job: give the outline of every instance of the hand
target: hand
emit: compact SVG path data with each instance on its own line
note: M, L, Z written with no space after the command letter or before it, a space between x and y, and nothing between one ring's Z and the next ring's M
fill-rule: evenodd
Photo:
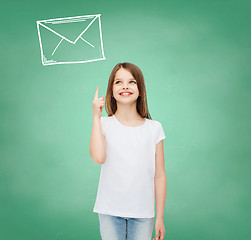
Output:
M163 223L163 218L156 218L155 227L155 238L152 239L155 240L160 240L164 239L165 232L164 221Z
M101 96L101 98L98 98L99 89L98 85L95 93L94 99L92 103L93 109L93 117L97 117L101 118L101 114L104 107L104 96Z

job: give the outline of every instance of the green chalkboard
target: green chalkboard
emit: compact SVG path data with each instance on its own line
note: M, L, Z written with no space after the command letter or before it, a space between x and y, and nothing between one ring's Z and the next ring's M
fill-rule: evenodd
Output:
M132 1L33 1L29 0L19 1L10 0L1 2L0 16L1 20L0 45L1 54L0 93L0 239L9 240L61 240L100 239L98 215L92 212L96 196L101 165L94 164L89 153L92 119L92 103L97 86L99 86L99 96L105 96L110 72L118 62L128 62L138 65L145 77L148 107L152 118L162 123L166 136L164 146L167 187L164 221L166 230L165 239L176 240L246 240L250 238L250 138L250 49L250 9L250 1L194 1ZM98 30L90 30L83 40L74 43L79 30L70 27L66 30L55 23L54 29L66 38L52 55L61 38L50 38L48 28L41 30L42 42L53 46L44 49L44 59L41 52L37 21L99 14L102 34L98 31L99 21L95 22ZM87 22L77 22L74 26L87 27L91 20ZM83 44L88 53L82 55L80 48ZM64 46L66 57L61 55L60 46ZM62 63L43 65L43 59L48 63ZM108 116L104 109L102 116Z

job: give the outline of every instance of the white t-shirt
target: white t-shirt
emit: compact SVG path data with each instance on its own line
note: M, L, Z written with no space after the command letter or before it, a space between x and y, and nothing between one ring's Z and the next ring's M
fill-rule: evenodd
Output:
M137 127L128 127L119 122L115 115L108 117L101 117L101 124L102 132L106 139L106 158L105 163L101 165L101 169L99 183L96 200L93 212L123 217L140 218L151 218L155 216L155 210L154 206L155 200L154 178L155 174L155 160L156 144L166 137L165 136L161 123L157 121L145 118L145 123Z

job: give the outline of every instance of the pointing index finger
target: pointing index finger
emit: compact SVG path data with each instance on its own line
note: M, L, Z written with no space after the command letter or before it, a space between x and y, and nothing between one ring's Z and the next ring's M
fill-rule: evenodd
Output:
M97 86L94 99L98 99L99 87Z

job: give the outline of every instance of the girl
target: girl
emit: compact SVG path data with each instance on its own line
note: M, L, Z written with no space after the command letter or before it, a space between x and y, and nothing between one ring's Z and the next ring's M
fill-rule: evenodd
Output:
M151 119L148 109L144 77L140 69L135 64L124 62L126 63L118 63L113 69L110 75L106 95L106 99L105 108L109 117L101 117L102 110L104 106L104 96L98 97L99 88L97 87L94 99L92 104L93 108L93 123L90 144L90 154L93 160L97 164L102 164L96 201L93 211L98 213L102 240L122 240L126 239L135 240L151 240L155 214L154 205L155 199L157 213L155 225L155 240L164 239L165 229L163 220L166 192L166 180L164 160L163 141L165 135L161 123Z

